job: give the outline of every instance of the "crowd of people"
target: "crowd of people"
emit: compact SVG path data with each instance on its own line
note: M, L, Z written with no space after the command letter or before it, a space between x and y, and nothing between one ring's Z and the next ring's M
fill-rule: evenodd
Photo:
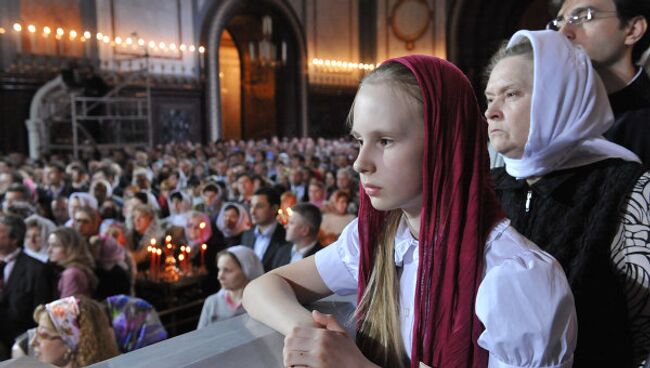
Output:
M485 72L487 109L481 112L468 79L451 62L419 54L388 60L362 80L349 115L351 139L280 138L200 144L174 143L143 150L87 151L78 159L53 154L34 161L14 153L0 160L0 293L0 356L31 354L57 366L80 367L154 343L168 337L153 307L134 293L137 279L151 277L151 242L185 244L192 266L206 266L201 288L206 298L197 328L246 312L285 335L283 355L285 366L326 367L639 367L648 357L650 347L650 189L648 118L650 114L650 77L635 63L650 45L650 3L632 0L565 0L546 31L519 31L496 52ZM357 294L356 340L349 336L341 322L302 305L332 294Z
M219 142L205 146L188 143L170 144L147 150L129 150L106 152L85 152L79 160L57 154L32 161L17 153L0 159L0 196L2 207L0 226L3 279L0 312L2 326L2 357L8 358L16 338L39 337L39 333L21 336L40 319L31 315L38 306L60 300L76 300L76 304L96 301L108 306L108 300L119 295L139 301L135 285L138 279L149 277L151 258L147 248L153 238L161 245L169 235L175 244L187 244L191 264L196 267L204 266L206 272L200 287L206 301L198 327L241 313L241 294L246 283L264 272L311 255L336 239L348 222L355 218L358 204L358 177L349 167L358 149L350 139L273 139L268 140ZM162 328L157 317L149 320L139 328ZM148 342L159 341L167 333L154 335ZM72 362L72 357L61 357L55 362ZM135 302L122 304L131 309Z

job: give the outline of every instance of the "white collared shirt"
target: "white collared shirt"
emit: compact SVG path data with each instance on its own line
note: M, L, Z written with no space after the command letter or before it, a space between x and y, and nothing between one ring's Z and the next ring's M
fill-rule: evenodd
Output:
M475 312L486 328L478 339L479 345L489 351L489 368L536 367L571 367L577 339L577 322L573 296L561 266L549 255L521 235L505 219L493 228L486 241L484 277L477 293ZM356 218L345 229L337 241L316 254L315 261L319 274L330 290L341 295L357 293L359 254L359 240ZM404 219L398 227L395 242L395 262L402 270L400 277L400 319L402 336L406 352L410 358L412 344L414 316L413 310L418 264L418 241L412 237Z
M8 281L12 271L15 265L17 256L18 256L22 249L18 248L2 259L6 264L4 269L3 276L4 284L6 285Z
M298 249L295 244L292 245L291 252L291 256L290 263L293 263L300 260L304 258L305 254L311 250L316 244L318 240L316 240L306 247L302 248L303 249Z
M261 261L263 259L264 255L268 248L273 234L278 224L279 223L275 222L263 231L259 230L261 229L257 225L254 231L255 235L254 251Z

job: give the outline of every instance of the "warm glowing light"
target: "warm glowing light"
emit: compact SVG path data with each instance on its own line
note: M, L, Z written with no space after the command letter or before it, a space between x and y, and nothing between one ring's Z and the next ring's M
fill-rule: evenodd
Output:
M170 49L172 50L176 50L177 48L176 44L175 43L171 43L169 46Z
M188 245L185 250L187 254L189 254L191 250L191 249Z
M186 50L186 46L185 44L181 44L179 48L181 51L185 51Z
M162 250L161 249L157 249L156 251L157 255L161 256L160 255L162 254Z
M110 43L110 37L106 35L105 35L102 40L103 42L107 44Z
M154 246L156 245L156 240L155 238L151 238L150 243L153 247Z
M14 23L13 26L14 31L19 32L23 31L22 30L22 28L21 24L17 23Z
M166 243L170 243L172 239L172 236L171 235L167 235L165 238L165 241Z
M152 252L153 250L154 249L150 246L147 246L147 252Z
M172 248L172 244L167 244L167 248L170 249Z
M180 254L178 257L179 261L183 261L185 258L184 254Z
M99 41L103 40L103 36L104 37L102 33L100 32L96 34L96 39Z
M138 45L143 46L145 45L145 43L144 39L140 38L139 40L138 38Z
M72 39L75 39L76 38L78 34L75 30L71 30L69 33L69 37Z
M64 28L58 27L56 30L56 34L59 36L63 36L65 33L63 29Z
M127 37L125 41L127 45L132 45L133 43L133 42L132 38L128 37Z
M84 31L83 33L83 37L86 39L90 39L91 37L91 32L87 31Z
M204 46L200 46L198 49L199 53L203 54L204 52L205 54L205 48Z
M0 34L5 34L6 32L5 28L1 27L0 28Z
M166 46L165 42L161 42L158 44L159 48L164 49L166 48Z
M27 28L30 33L35 33L36 31L36 27L34 25L30 24Z
M122 42L121 36L120 38L119 36L115 38L115 43L118 45L120 45Z
M185 246L181 246L180 250L182 251L180 252L185 252L186 248Z
M205 243L201 245L201 249L203 250L207 250L207 243L206 245Z
M189 51L191 52L195 52L196 48L194 45L190 45L189 47Z
M153 40L148 43L149 48L155 48L156 46L155 40L154 42Z
M205 222L201 222L199 225L200 230L201 229L205 229L206 225L206 224Z
M43 34L46 35L46 36L51 34L51 28L47 26L46 25L43 29Z

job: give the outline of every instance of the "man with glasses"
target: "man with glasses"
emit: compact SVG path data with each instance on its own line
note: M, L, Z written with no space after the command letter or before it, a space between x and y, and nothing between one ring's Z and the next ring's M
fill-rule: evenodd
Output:
M556 30L566 35L570 40L584 49L590 57L609 94L609 98L616 120L613 126L605 135L609 140L624 146L637 154L645 164L650 164L650 88L650 79L641 66L636 66L643 53L650 45L650 34L647 30L650 13L650 0L555 0L555 5L561 5L557 17L549 22L547 28Z

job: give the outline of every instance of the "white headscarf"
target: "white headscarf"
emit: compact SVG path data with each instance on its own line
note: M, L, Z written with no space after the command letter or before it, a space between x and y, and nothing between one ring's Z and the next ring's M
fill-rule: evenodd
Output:
M68 211L69 219L65 226L71 227L74 222L74 214L73 212L75 208L72 203L75 198L79 200L81 206L88 206L96 210L98 209L98 204L97 200L94 196L89 193L85 192L75 192L70 194L68 202Z
M222 206L219 214L216 221L217 228L228 238L232 237L237 236L250 228L250 221L248 211L240 204L232 202L227 202ZM230 229L226 227L224 218L226 209L231 206L233 206L237 208L239 212L239 218L236 225L235 229Z
M107 199L111 198L113 190L112 185L105 179L96 179L92 181L88 192L94 196L95 187L99 184L103 184L106 189L106 197Z
M29 248L27 244L28 242L26 237L24 241L23 251L28 255L44 263L46 263L48 259L48 237L50 233L57 227L51 220L35 214L30 216L25 219L25 223L28 224L31 222L37 222L39 230L41 242L40 246L40 251L37 252Z
M596 73L587 54L581 48L575 47L561 32L551 31L524 31L516 32L508 43L508 48L527 38L531 42L534 52L534 79L531 108L529 134L522 158L518 159L504 158L507 174L517 178L525 178L544 175L559 170L583 166L610 158L620 158L627 161L641 162L635 154L623 147L608 141L602 136L613 124L614 118L604 85Z
M264 273L263 265L258 257L255 253L253 249L242 245L238 245L227 248L226 251L234 255L241 266L242 271L249 281L250 281L260 276Z

